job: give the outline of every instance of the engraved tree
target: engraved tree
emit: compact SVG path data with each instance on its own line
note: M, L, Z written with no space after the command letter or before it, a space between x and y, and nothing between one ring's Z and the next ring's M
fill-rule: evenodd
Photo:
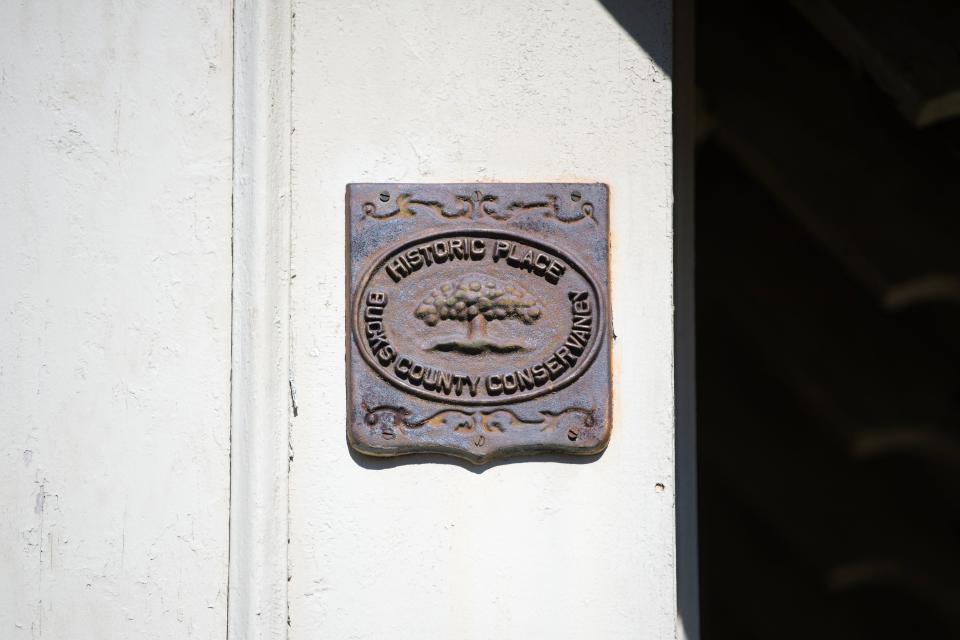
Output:
M514 318L528 325L538 321L542 312L540 302L519 286L500 282L488 276L473 274L465 276L458 281L445 284L431 292L415 311L416 316L429 326L436 326L440 321L448 320L466 323L466 341L449 342L436 345L432 348L446 351L455 350L467 353L479 353L483 351L515 351L523 348L518 345L499 345L487 341L487 326L489 322Z

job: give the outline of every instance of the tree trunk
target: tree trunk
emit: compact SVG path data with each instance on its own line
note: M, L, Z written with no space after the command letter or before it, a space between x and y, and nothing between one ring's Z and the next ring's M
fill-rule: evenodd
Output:
M487 334L487 319L482 315L479 314L470 320L467 326L467 339L472 341L476 336L485 337Z

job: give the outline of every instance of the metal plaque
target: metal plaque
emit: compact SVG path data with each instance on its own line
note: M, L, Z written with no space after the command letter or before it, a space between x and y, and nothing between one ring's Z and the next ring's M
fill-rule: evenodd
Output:
M595 454L605 448L610 432L610 326L608 300L608 190L604 184L352 184L347 187L349 357L348 438L354 448L367 455L390 456L422 452L443 453L482 463L496 457L542 453Z

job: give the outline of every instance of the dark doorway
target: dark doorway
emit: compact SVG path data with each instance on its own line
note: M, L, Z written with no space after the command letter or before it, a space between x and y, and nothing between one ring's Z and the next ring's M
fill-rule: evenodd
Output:
M960 117L960 2L699 2L696 8L697 151L696 156L696 321L701 622L703 638L850 639L960 638Z

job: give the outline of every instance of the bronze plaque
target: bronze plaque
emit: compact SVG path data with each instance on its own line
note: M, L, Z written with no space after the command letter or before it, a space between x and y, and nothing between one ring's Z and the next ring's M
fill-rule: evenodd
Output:
M352 184L347 186L348 272L348 438L354 448L367 455L390 456L422 452L444 453L482 464L496 457L543 453L596 454L606 446L610 431L610 327L608 300L608 190L604 184Z

